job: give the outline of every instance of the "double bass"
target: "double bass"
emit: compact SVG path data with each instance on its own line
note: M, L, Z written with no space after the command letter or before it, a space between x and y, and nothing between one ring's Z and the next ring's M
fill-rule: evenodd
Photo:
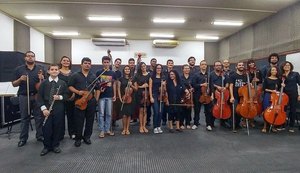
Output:
M207 86L202 86L201 89L201 93L202 93L199 99L199 102L203 104L209 104L211 101L211 97L209 93L209 87L210 73L210 69L209 67L208 75L206 79Z
M221 87L222 87L221 91L215 90L215 97L217 101L213 108L212 112L214 117L218 119L226 119L230 118L231 114L231 110L230 107L227 102L229 98L230 94L228 89L223 89L224 87L224 76L222 73L222 83Z
M281 125L285 123L286 121L286 112L284 111L284 107L288 104L289 98L284 92L283 94L283 89L284 87L282 85L280 92L272 93L271 96L271 106L266 109L264 113L264 119L271 125L269 130L271 130L274 125ZM283 84L285 80L285 79L283 77L282 82Z

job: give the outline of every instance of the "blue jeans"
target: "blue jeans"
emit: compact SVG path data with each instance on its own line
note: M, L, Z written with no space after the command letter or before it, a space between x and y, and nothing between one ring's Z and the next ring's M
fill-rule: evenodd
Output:
M112 114L112 98L100 98L99 100L98 107L99 105L98 120L98 126L100 131L102 131L106 132L110 131L111 122ZM105 115L105 119L104 121L104 117Z
M164 108L164 103L161 103L161 113L160 110L160 101L159 101L157 96L153 96L154 100L153 107L153 128L156 128L161 126L161 121Z

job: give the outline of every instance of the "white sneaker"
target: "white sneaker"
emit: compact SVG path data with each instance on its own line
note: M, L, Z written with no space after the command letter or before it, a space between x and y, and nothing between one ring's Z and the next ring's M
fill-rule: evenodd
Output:
M158 127L158 129L157 127L158 133L163 133L162 129L160 128L162 127Z
M194 130L198 128L196 125L193 125L192 128Z
M212 131L212 128L209 124L206 128L207 131Z
M158 128L154 128L154 134L158 134L159 133Z

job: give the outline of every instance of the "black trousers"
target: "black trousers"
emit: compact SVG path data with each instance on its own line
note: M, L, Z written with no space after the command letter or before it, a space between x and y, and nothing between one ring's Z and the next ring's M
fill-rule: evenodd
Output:
M75 105L74 101L66 101L65 104L65 112L67 117L68 133L70 137L72 135L75 134L75 124L74 113ZM65 127L65 122L63 125L63 130L62 135L64 135ZM64 120L66 119L64 118L63 118Z
M86 110L81 110L77 108L75 108L74 113L74 119L76 127L75 126L76 131L75 136L76 134L75 140L79 140L84 139L82 138L88 139L91 137L93 129L94 118L96 109L96 102L95 97L88 102L88 104ZM83 134L84 122L85 120L85 127L84 132Z
M289 119L288 126L292 128L293 127L294 127L295 120L296 116L296 110L297 102L298 94L294 93L285 93L288 95L289 99L289 104L288 102L289 108Z
M192 108L183 107L182 110L182 115L180 120L180 124L181 126L184 125L190 125L191 117L191 112Z
M51 149L52 149L59 146L60 136L61 138L61 133L63 125L64 109L64 104L62 103L59 105L55 105L53 106L53 110L49 116L44 126L43 127L43 131L44 139L43 144L44 142L44 148Z

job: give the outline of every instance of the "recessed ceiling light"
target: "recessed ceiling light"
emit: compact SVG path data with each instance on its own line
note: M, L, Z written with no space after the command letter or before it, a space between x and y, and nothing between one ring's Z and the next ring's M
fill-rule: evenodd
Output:
M154 18L152 21L155 23L185 23L185 19L181 18Z
M77 36L80 34L77 32L64 32L56 31L52 33L52 35L57 36Z
M150 33L150 37L159 38L174 38L174 35L173 34L169 34L157 33Z
M243 24L243 22L241 21L230 21L220 20L216 20L212 23L215 25L231 26L242 26Z
M118 16L91 16L87 17L89 19L87 20L94 21L110 21L115 22L122 21L123 19L122 17Z
M218 36L214 36L200 35L196 35L197 40L198 39L209 40L217 40L220 38Z
M30 20L58 20L62 19L62 17L57 15L28 15L24 17Z
M110 33L106 32L108 33L101 33L101 36L106 37L125 37L128 35L125 33Z

